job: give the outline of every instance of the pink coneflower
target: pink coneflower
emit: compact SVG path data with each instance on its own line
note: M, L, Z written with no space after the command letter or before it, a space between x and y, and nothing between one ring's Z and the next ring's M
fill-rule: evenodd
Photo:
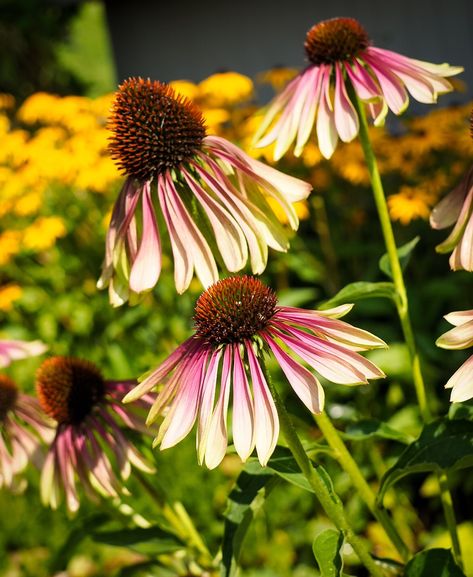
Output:
M464 310L450 313L444 317L447 321L455 327L442 335L436 342L437 346L447 349L464 349L473 346L473 310ZM444 387L452 389L450 399L453 402L462 402L467 400L473 398L473 354L452 376Z
M211 286L198 299L195 310L195 334L187 340L126 397L127 402L147 394L156 384L165 383L147 417L150 424L163 412L165 416L154 443L161 443L161 449L173 446L187 435L197 419L197 437L198 459L210 468L216 467L224 457L227 445L227 413L231 391L233 400L233 443L241 459L246 460L255 447L261 464L266 464L276 446L279 430L278 415L261 365L263 354L271 351L295 392L310 411L320 413L324 405L324 392L317 378L292 355L297 355L326 379L343 384L367 383L367 379L384 377L382 371L355 351L385 346L384 342L371 334L336 319L350 311L352 304L325 311L308 311L298 308L278 306L275 293L256 278L245 276L224 279Z
M145 396L135 405L124 409L120 399L136 385L136 381L105 381L97 368L87 361L68 357L54 357L45 361L37 371L36 386L40 404L45 413L57 422L56 434L47 454L41 477L41 497L43 502L56 509L64 492L67 508L71 511L76 511L80 504L76 484L77 479L88 497L94 499L96 492L108 497L114 497L125 491L122 481L128 478L132 465L146 472L154 471L127 438L124 429L145 432L143 412L151 406L150 396Z
M437 252L442 253L453 251L449 260L451 270L462 270L473 271L473 166L464 177L458 186L453 189L446 197L441 200L433 210L430 217L430 224L435 229L442 229L454 225L452 231L446 240L436 247Z
M239 271L250 260L252 271L257 275L264 270L267 260L268 246L281 252L288 249L287 233L268 202L268 198L275 200L286 214L290 226L294 231L298 226L298 218L291 203L304 199L308 196L312 186L300 180L286 175L251 158L236 146L219 136L207 136L202 113L192 102L174 92L171 87L156 81L130 78L118 88L109 125L113 133L110 143L111 154L127 177L114 208L106 242L106 253L99 287L109 286L111 304L120 305L132 294L148 291L155 286L161 271L161 244L158 221L167 227L174 260L174 274L176 289L180 294L186 290L195 272L205 288L218 279L216 259L211 247L217 247L224 265L230 271Z
M29 463L33 462L38 465L41 441L48 442L53 438L53 430L35 399L25 394L20 393L15 383L8 377L0 374L0 488L7 487L11 489L21 487L21 483L17 483L17 475L23 471Z
M11 361L22 359L27 357L39 355L45 352L47 348L46 345L39 341L30 341L30 342L18 340L0 340L0 369L10 364Z
M354 18L335 18L318 23L307 32L305 44L306 55L310 63L272 102L255 137L255 146L262 147L275 143L274 155L275 161L283 156L291 144L295 142L294 155L299 156L310 136L315 122L319 148L324 157L331 158L339 139L349 143L359 132L359 119L350 94L347 90L348 83L360 99L367 103L368 110L376 125L383 123L388 108L397 115L406 109L409 99L408 92L419 102L434 103L438 94L452 91L452 85L444 78L462 72L462 67L452 67L445 64L437 65L409 58L388 50L373 47L365 30Z

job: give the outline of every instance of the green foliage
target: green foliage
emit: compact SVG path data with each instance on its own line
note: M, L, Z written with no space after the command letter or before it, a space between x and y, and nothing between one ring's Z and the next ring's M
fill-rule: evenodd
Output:
M465 577L465 575L455 562L450 551L445 549L430 549L419 553L410 560L405 569L404 577Z
M344 538L341 532L332 529L328 529L315 537L313 544L313 552L319 566L321 577L341 577L343 568L343 561L341 552L344 542Z

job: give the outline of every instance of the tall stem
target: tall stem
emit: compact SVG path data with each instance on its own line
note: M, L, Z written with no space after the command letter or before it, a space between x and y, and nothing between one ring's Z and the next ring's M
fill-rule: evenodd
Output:
M427 422L432 419L427 400L425 385L421 370L420 361L416 346L408 309L408 299L402 271L383 187L375 156L371 144L368 132L368 128L364 106L353 91L355 104L360 120L360 127L359 136L370 176L371 185L387 252L393 281L397 294L396 305L402 329L411 360L413 377L418 403L423 420Z
M317 466L312 465L304 449L285 407L266 370L263 359L261 363L269 387L277 408L281 429L288 445L301 471L307 479L310 485L327 515L338 529L344 534L346 540L350 544L362 563L373 577L382 577L383 573L371 556L364 541L355 534L345 515L342 503L338 497L328 488L326 480Z
M359 136L370 176L372 190L383 234L391 269L391 273L397 294L396 304L405 340L409 353L411 361L413 378L419 406L422 418L426 422L430 421L432 417L427 401L426 390L409 314L407 294L392 227L385 195L375 156L370 141L366 116L363 104L359 99L352 87L350 86L351 91L360 122ZM447 527L449 531L455 556L459 564L461 563L458 534L453 510L451 493L445 479L439 474L438 480Z
M462 567L462 561L460 544L458 535L455 515L451 493L449 489L448 478L446 472L443 472L438 475L440 490L440 495L445 518L452 542L453 555L459 566Z
M322 413L314 416L316 422L323 434L330 447L334 450L335 457L346 472L349 475L354 486L374 517L383 527L386 533L404 561L408 560L410 553L408 548L400 535L387 511L376 506L376 498L374 493L365 479L356 462L351 455L337 430L333 425L326 413Z

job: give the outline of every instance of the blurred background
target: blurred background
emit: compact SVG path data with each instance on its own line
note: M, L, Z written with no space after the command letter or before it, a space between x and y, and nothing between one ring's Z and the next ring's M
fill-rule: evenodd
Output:
M447 234L429 229L429 211L460 179L472 164L473 150L468 121L472 107L473 5L470 0L333 1L324 4L302 0L282 5L268 0L231 2L204 0L197 2L0 0L0 337L46 341L52 354L78 355L97 363L108 378L135 378L162 360L191 333L193 304L202 290L196 280L181 298L175 294L171 259L165 257L159 285L137 306L110 307L107 293L97 290L108 218L123 180L107 154L107 117L116 83L133 74L169 82L201 106L210 132L222 135L269 163L272 150L253 151L250 145L260 107L304 65L303 43L306 31L318 20L338 16L358 17L376 44L416 58L465 66L465 73L454 80L456 92L439 98L439 106L416 105L385 129L374 129L371 134L383 177L398 244L417 243L406 271L413 320L427 378L432 408L438 415L448 412L449 402L442 385L466 357L465 351L443 351L434 346L435 339L450 326L441 317L450 311L473 308L471 273L450 273L447 256L434 251ZM388 280L378 265L384 251L361 149L356 142L339 147L330 162L322 158L314 142L298 160L289 155L276 166L311 182L315 190L308 201L297 206L302 225L287 255L272 253L263 279L276 289L283 304L315 308L349 282ZM37 474L32 470L25 495L15 497L0 491L0 576L77 577L133 575L124 569L146 554L92 543L85 531L65 556L66 535L96 510L85 501L79 517L71 520L61 508L56 514L40 507ZM393 306L383 299L361 300L347 319L387 340L392 346L371 356L390 377L363 388L326 387L328 411L342 429L363 418L380 419L413 436L421 430L408 362ZM255 519L243 556L244 577L316 577L311 549L312 538L324 522L311 495L289 484L274 490L270 507ZM218 549L227 495L242 465L231 453L218 470L210 472L197 466L192 435L177 448L163 453L153 452L159 473L154 480L174 499L183 501L213 552ZM422 475L393 497L391 505L402 503L400 519L407 540L415 546L448 546L434 481ZM360 532L369 535L379 555L395 555L333 461L325 464L335 475L337 492L344 498ZM351 446L368 479L375 485L382 474L382 456L394 459L403 446L393 440L374 445L372 440ZM462 538L472 547L473 479L465 473L452 477ZM308 413L299 406L281 378L279 384L306 440L316 441L319 435ZM32 393L37 358L13 364L7 372L25 390ZM140 489L132 480L133 505L143 515L149 513ZM416 518L409 501L421 512ZM471 561L466 574L473 575Z

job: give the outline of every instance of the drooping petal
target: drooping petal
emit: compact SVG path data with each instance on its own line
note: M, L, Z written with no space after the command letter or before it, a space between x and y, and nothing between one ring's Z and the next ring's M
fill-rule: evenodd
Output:
M437 339L436 344L438 346L445 349L464 349L473 346L473 319L459 325L443 334L442 336Z
M12 361L42 354L49 348L43 343L39 341L4 340L0 340L0 368L6 367Z
M450 400L452 402L463 402L473 398L473 356L470 356L468 360L454 373L445 386L445 388L452 388Z
M204 377L199 405L199 417L196 440L199 464L202 465L205 455L207 444L208 435L214 404L218 372L221 355L221 349L210 353L210 360L206 371Z
M314 126L316 113L319 103L323 73L319 67L313 67L310 72L311 76L310 80L311 88L308 92L300 117L299 125L296 142L294 150L294 154L297 158L302 154L303 149L311 134Z
M245 344L248 359L253 387L255 418L255 441L258 458L262 466L266 465L276 446L279 434L279 421L277 411L261 368L253 350L251 344L248 340Z
M255 445L254 434L254 409L248 381L239 350L239 346L235 344L233 347L233 416L232 426L234 447L244 463L253 451Z
M334 119L336 128L341 140L345 142L349 142L355 138L359 130L359 120L355 109L348 97L346 89L341 65L337 62L335 65L335 87L334 110Z
M143 225L142 236L140 246L131 268L129 283L130 287L133 291L138 293L150 290L154 287L159 278L161 270L161 244L157 224L155 218L149 182L147 182L143 188L143 198L142 202L143 216Z
M208 428L206 449L205 454L205 464L210 469L217 467L224 458L228 442L227 429L227 417L230 389L230 376L232 360L232 350L230 346L226 346L223 355L222 372L219 399L218 399Z
M449 313L443 317L451 324L455 326L459 326L464 324L470 321L473 321L473 310L468 310L456 311Z
M325 397L323 389L321 385L314 375L304 367L291 358L270 336L266 334L265 339L268 343L279 364L295 392L304 404L311 412L316 414L321 413L324 407L324 401Z
M334 154L338 140L338 134L336 128L329 92L330 86L330 67L324 67L324 75L322 79L321 93L317 118L316 129L319 148L323 156L328 159Z

